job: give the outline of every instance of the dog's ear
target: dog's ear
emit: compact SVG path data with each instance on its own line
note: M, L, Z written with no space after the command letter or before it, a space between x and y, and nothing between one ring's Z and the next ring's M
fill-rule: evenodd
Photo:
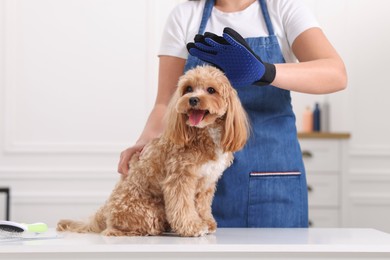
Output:
M225 151L235 152L243 148L246 143L249 136L249 124L247 115L245 111L242 106L236 91L229 83L225 87L227 93L227 97L228 107L225 120L225 126L224 131L222 137L222 146Z
M185 115L177 112L176 108L176 104L180 97L180 94L178 90L176 90L168 106L168 109L166 115L165 137L166 137L171 141L176 144L180 145L184 145L189 142L190 136L191 136L189 132L193 130L186 124L186 120Z

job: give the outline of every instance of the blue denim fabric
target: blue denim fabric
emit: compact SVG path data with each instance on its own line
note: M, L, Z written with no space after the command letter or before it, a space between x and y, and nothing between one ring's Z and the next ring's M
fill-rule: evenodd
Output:
M244 149L236 153L233 165L226 170L218 183L217 189L213 203L213 213L219 227L308 227L307 183L295 124L295 116L292 110L290 92L270 85L261 87L255 86L247 86L236 88L241 101L250 118L251 124L251 136ZM259 0L267 27L269 33L269 37L261 37L247 38L246 40L255 53L260 56L263 61L270 63L285 63L277 38L274 33L268 13L266 4L264 0ZM214 4L214 0L207 0L204 10L199 32L203 34ZM195 57L189 56L185 68L186 70L205 63Z

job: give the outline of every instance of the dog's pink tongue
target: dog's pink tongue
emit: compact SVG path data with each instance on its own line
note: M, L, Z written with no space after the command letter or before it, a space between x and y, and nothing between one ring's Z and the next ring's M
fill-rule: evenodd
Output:
M205 112L204 110L191 110L190 115L189 113L189 118L190 124L195 126L199 124L202 120L204 116Z

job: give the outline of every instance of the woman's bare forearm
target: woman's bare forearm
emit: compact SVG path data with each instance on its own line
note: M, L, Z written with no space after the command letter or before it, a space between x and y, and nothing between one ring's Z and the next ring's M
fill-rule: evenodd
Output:
M295 40L292 45L292 49L295 55L298 59L300 63L295 63L275 64L276 70L276 75L272 84L280 88L300 92L314 94L324 94L339 91L345 89L347 85L347 72L343 61L326 37L320 28L311 28L300 34Z
M275 64L276 68L276 77L272 84L280 88L298 92L313 94L325 94L339 91L345 89L347 85L347 78L344 66L343 64L336 60L330 59L322 59L318 60L310 61L299 63L295 63Z

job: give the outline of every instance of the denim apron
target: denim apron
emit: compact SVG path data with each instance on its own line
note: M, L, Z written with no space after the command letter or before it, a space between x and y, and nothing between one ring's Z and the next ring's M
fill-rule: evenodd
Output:
M250 138L244 149L234 154L234 163L224 173L218 183L212 206L212 211L219 227L308 227L307 185L300 147L298 142L295 124L295 116L292 110L290 92L268 84L268 86L248 86L236 88L241 101L250 119L251 127ZM254 52L264 61L270 63L285 63L284 59L269 16L265 0L259 0L263 14L259 18L264 17L269 36L248 38L246 40ZM212 11L215 0L206 0L202 18L198 34L203 34ZM185 71L205 63L197 58L190 55L186 63Z

